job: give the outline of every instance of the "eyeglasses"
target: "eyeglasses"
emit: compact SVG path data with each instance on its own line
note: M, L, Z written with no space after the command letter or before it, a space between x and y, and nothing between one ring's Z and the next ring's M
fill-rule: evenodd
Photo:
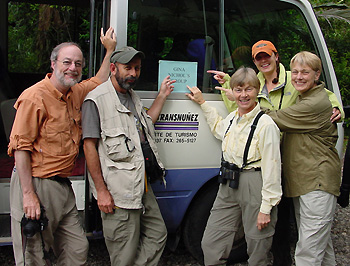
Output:
M63 61L56 59L56 61L61 62L64 66L69 67L73 64L76 66L74 67L81 68L83 64L81 61L79 61L63 60Z

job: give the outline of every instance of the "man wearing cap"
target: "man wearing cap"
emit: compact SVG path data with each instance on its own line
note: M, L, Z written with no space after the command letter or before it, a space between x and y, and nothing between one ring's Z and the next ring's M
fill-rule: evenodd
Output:
M105 36L101 28L101 41L107 51L100 69L95 77L79 83L84 65L84 58L80 47L75 43L70 42L62 43L54 48L51 54L51 64L52 74L48 74L44 79L26 90L21 94L14 106L17 110L10 138L8 154L15 157L15 166L12 174L10 188L11 222L11 229L16 265L46 265L47 257L43 258L43 254L52 248L57 259L56 265L85 265L88 251L88 243L83 229L80 224L73 191L68 177L72 171L79 152L79 146L81 138L81 105L86 95L98 85L108 79L109 71L109 59L116 46L116 40L113 28L109 28ZM48 224L41 234L37 233L26 241L25 235L21 235L21 217L38 221L44 213L48 220ZM22 250L22 242L26 244Z
M101 211L103 229L106 245L110 255L111 265L139 265L156 266L165 247L167 232L157 203L148 179L145 174L145 162L142 145L147 142L153 152L157 166L163 169L154 140L154 129L153 124L157 119L168 95L172 92L173 86L169 76L163 80L159 92L150 109L146 110L137 95L133 90L140 75L141 69L141 60L145 57L143 52L138 51L131 47L124 47L112 53L110 68L111 75L109 79L87 95L83 104L82 113L82 123L85 155L89 172L91 189ZM161 176L163 180L164 171Z

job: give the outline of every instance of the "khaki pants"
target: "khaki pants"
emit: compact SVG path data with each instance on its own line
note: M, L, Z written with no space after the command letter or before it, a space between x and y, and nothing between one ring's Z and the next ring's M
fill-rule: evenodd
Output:
M57 265L73 266L84 265L86 262L88 250L88 242L79 221L77 209L75 203L75 197L72 188L69 184L59 182L48 179L33 178L33 185L42 205L44 206L46 215L49 221L48 226L42 233L46 251L52 248L54 253L57 258ZM18 174L15 167L11 176L10 194L11 216L11 227L14 253L16 265L23 265L22 239L20 222L23 216L22 193ZM33 265L37 266L44 265L43 254L40 234L36 233L32 238L28 238L26 247L25 258L26 265Z
M297 266L305 266L309 265L318 266L335 266L336 264L334 251L331 236L331 230L336 204L336 197L333 195L323 191L317 190L295 198L293 198L296 219L298 230L298 239L295 252L295 261Z
M220 185L218 193L212 208L202 240L202 246L205 265L225 265L226 261L229 256L234 240L235 235L243 223L249 258L248 263L255 266L264 266L268 265L267 256L272 244L272 237L274 233L274 229L277 219L277 209L274 207L271 212L271 221L267 227L259 231L256 225L262 199L261 196L262 183L261 172L252 170L242 172L240 178L240 183L238 189L234 189L230 188L228 183Z
M113 214L108 214L101 212L105 242L109 253L112 266L156 266L162 254L166 243L167 233L166 228L157 203L156 199L150 186L148 186L149 190L144 195L142 201L144 206L144 210L140 209L121 209L117 208Z

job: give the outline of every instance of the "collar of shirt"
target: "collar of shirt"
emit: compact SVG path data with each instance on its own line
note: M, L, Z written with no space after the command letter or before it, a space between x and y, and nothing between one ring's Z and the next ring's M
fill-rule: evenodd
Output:
M315 86L312 88L311 88L305 92L301 94L299 94L299 98L301 99L307 97L311 94L313 94L314 91L320 90L324 90L325 88L325 83L321 81L320 82L320 83Z
M251 125L255 117L260 111L260 106L258 103L253 110L239 118L238 110L234 110L232 119L233 119L231 126L223 140L222 147L223 153L225 160L235 164L241 167L243 160L243 154L244 150L251 127ZM260 156L259 153L251 152L251 154L255 154L254 158L249 158L253 161L257 160ZM250 147L250 150L253 151L257 149L255 141L253 141ZM257 163L256 167L260 167L260 163Z
M234 112L234 122L238 123L238 120L243 122L248 122L254 119L257 114L259 113L260 109L260 105L257 101L257 103L253 110L246 114L240 117L239 114L238 110L237 108Z

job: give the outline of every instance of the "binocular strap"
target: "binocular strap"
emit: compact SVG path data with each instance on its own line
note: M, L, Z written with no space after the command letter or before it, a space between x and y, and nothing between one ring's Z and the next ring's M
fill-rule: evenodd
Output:
M243 168L252 163L259 161L261 159L247 163L248 152L250 147L253 136L259 120L260 118L264 113L263 111L260 111L256 116L251 126L251 129L248 137L243 156L243 164L241 169L243 170ZM233 122L234 117L230 121L230 123L224 135L225 136L229 130ZM223 151L222 153L222 162L223 160Z

